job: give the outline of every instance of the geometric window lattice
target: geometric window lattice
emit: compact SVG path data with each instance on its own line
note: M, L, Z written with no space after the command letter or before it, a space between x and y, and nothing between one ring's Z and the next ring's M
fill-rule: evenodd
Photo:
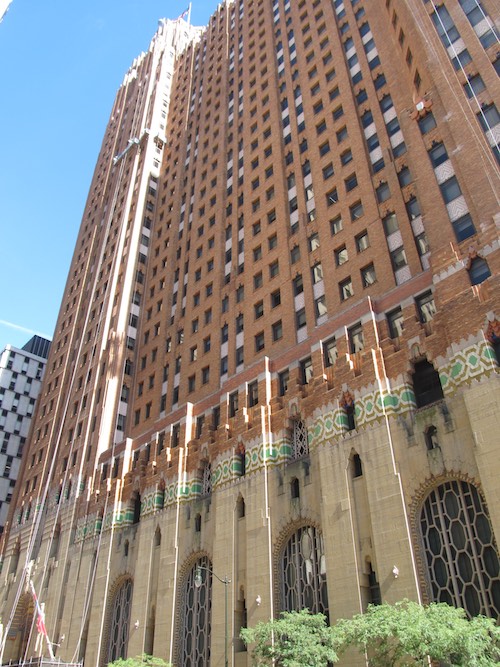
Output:
M299 529L290 539L283 550L281 566L282 577L281 588L281 609L285 611L298 611L302 609L307 609L313 613L323 613L328 619L328 598L326 576L326 566L322 534L310 525Z
M115 595L112 610L111 624L109 641L107 662L112 662L120 658L125 658L127 651L130 620L132 593L132 579L127 579L120 587Z
M468 483L454 480L444 483L432 491L426 499L421 512L420 523L433 600L464 608L470 617L481 614L496 618L500 616L500 568L497 550L486 506L476 488Z
M292 447L292 456L294 460L296 460L308 455L309 451L307 429L305 422L302 420L293 420Z
M183 592L183 615L181 636L180 659L178 664L184 667L203 667L210 664L211 619L212 583L212 577L209 560L205 557L196 562L188 575Z
M210 463L206 462L202 470L202 491L201 489L202 496L206 496L211 494L212 488L212 482L211 467Z

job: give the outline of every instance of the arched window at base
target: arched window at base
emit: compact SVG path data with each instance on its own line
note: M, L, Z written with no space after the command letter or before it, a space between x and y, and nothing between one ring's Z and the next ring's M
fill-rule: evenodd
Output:
M211 565L206 557L198 560L191 569L184 584L182 610L183 610L182 625L180 637L180 654L178 664L184 667L197 667L203 665L210 665L211 645L211 622L212 582Z
M308 609L313 613L323 613L328 618L329 613L326 574L326 565L324 551L323 538L320 532L313 526L305 526L294 533L285 546L281 559L280 570L282 578L282 595L281 608L285 611L298 611L302 609Z
M420 523L426 562L433 600L464 608L470 616L481 614L496 618L500 617L500 567L496 545L489 518L487 508L480 494L474 486L464 481L454 480L442 484L431 492L426 499L421 510Z
M129 634L130 618L132 599L133 584L130 578L124 581L116 591L113 600L111 610L111 619L109 637L107 662L112 662L120 658L125 658L127 653Z

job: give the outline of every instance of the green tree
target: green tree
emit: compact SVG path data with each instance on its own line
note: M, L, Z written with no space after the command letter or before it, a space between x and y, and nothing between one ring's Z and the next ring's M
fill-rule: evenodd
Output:
M120 658L112 662L108 663L108 667L171 667L171 663L168 663L161 658L145 654L124 659Z
M356 646L361 652L367 651L370 667L414 667L428 665L428 656L433 660L442 661L451 667L489 667L500 664L500 630L492 619L481 616L468 619L464 610L455 608L443 603L432 603L428 607L406 600L392 605L369 606L366 612L338 622L334 630L341 638L342 650L350 646Z
M321 614L311 614L306 610L298 612L283 612L280 619L259 623L253 628L241 629L241 637L246 645L255 644L252 652L253 664L258 667L273 664L277 667L323 667L338 660L334 642L334 635L326 622L326 617Z

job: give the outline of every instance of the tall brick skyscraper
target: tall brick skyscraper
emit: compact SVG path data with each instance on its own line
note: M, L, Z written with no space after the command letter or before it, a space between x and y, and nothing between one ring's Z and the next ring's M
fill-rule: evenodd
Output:
M334 619L362 611L370 601L441 600L496 617L500 610L500 576L496 537L500 536L499 433L499 112L498 5L492 0L334 0L243 0L219 6L204 31L194 29L182 20L162 22L148 52L136 60L119 91L96 166L3 549L4 659L34 655L37 635L30 581L45 609L47 633L61 658L99 667L121 655L152 653L183 667L250 664L238 638L239 629L287 609L310 608ZM342 664L365 664L352 656Z

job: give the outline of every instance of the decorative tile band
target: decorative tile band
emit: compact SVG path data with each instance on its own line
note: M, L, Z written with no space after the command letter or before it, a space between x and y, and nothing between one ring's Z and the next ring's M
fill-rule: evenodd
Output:
M265 448L260 438L255 438L250 442L245 443L244 463L241 455L233 452L229 457L216 459L212 464L212 486L213 490L226 486L244 474L248 475L262 470L265 465L278 466L293 459L293 446L290 435L286 432L279 432ZM445 396L451 396L462 386L488 377L497 370L495 355L490 345L480 336L480 340L464 342L462 349L447 358L440 358L444 363L437 368ZM354 401L356 430L361 430L381 422L385 415L392 417L413 413L417 407L412 384L402 382L396 386L391 386L389 392L383 393L375 384L355 393ZM167 484L164 490L156 486L148 488L141 497L141 518L181 502L188 502L202 497L202 479L199 471L194 471L192 477L179 482L175 480ZM340 404L336 407L330 403L316 409L313 416L307 420L308 442L311 451L328 441L342 437L348 429L348 415ZM76 541L94 538L101 530L108 531L113 527L117 528L133 524L135 511L131 502L124 507L120 503L117 508L109 510L103 518L98 515L90 515L77 524Z
M497 370L494 351L489 343L483 340L480 342L467 346L450 357L448 363L444 366L439 368L439 373L441 382L445 396L452 396L463 384L467 385L474 381L478 381L485 377L487 377Z

